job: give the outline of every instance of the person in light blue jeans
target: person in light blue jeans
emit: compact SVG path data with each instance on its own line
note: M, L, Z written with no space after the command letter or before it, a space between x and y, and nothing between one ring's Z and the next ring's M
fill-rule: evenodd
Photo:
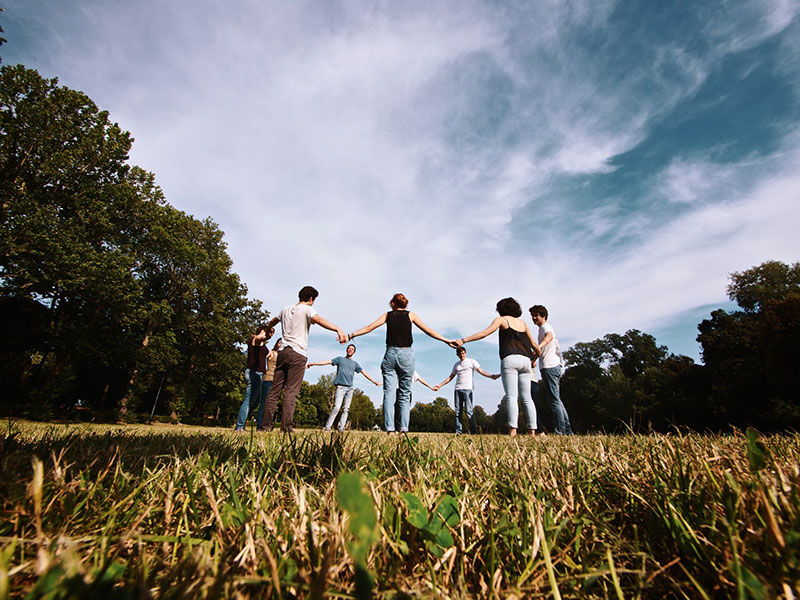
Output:
M550 405L553 421L554 432L558 435L572 435L573 433L567 412L560 395L560 384L562 369L561 365L562 359L558 339L552 326L548 321L549 314L547 308L542 305L534 305L529 310L533 323L539 327L538 340L541 352L540 369L542 376L542 387L543 395Z
M429 327L414 313L407 310L408 300L402 293L396 293L389 302L391 311L383 314L373 322L348 335L349 340L368 333L382 325L386 324L386 350L381 366L383 381L383 401L384 427L388 434L394 433L396 429L394 405L396 401L399 405L400 417L399 431L408 432L410 413L411 389L415 367L415 357L412 347L413 341L411 327L412 323L431 337L452 346L453 342Z
M336 357L332 360L308 363L307 368L315 366L333 365L337 367L336 376L333 383L335 387L334 400L334 406L328 417L324 430L330 431L340 410L342 411L339 421L339 431L344 431L354 390L353 380L355 373L360 373L378 387L380 383L372 379L352 357L356 351L355 344L349 344L346 349L346 357Z
M540 353L539 347L525 321L521 319L522 311L518 302L513 297L499 300L495 308L499 314L486 329L456 341L458 345L485 338L495 331L499 331L499 353L501 361L501 378L505 392L504 400L507 406L509 435L514 437L517 433L519 411L518 399L522 401L529 432L535 434L537 427L536 412L531 395L532 363Z

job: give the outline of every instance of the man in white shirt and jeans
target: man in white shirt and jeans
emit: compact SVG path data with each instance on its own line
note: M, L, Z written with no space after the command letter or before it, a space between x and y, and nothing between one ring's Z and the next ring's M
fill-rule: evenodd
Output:
M474 414L473 389L473 373L476 371L486 377L497 380L501 374L492 375L482 370L478 362L473 359L466 358L466 349L460 345L456 350L459 361L455 363L450 375L433 389L437 390L448 383L455 377L456 379L454 395L454 400L456 416L456 434L460 435L462 431L462 416L464 412L469 420L470 434L477 434L477 429Z
M560 396L560 381L562 372L561 365L561 352L552 326L547 321L549 312L543 305L534 305L529 310L534 324L539 326L538 341L541 351L539 362L540 371L542 376L542 382L541 391L550 404L553 420L554 433L561 435L569 435L573 434L567 412Z
M273 382L272 386L264 402L264 411L263 430L271 431L273 426L273 416L282 391L284 394L282 406L281 431L292 433L293 429L293 420L296 404L296 398L301 386L306 368L309 327L314 323L337 333L337 338L340 343L347 341L347 337L343 330L320 316L312 307L319 294L317 290L309 285L300 289L298 303L284 307L278 315L269 322L268 326L272 327L280 322L282 330L282 347L278 354Z

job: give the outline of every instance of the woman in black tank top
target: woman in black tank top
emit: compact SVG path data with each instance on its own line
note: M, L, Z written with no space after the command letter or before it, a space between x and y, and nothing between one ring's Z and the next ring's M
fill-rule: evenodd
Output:
M497 303L496 309L499 314L486 329L456 341L460 345L486 337L499 329L499 353L501 361L501 376L505 392L504 400L507 406L509 433L512 436L516 435L518 423L518 397L522 400L529 431L533 434L537 430L536 413L531 394L532 364L541 352L526 322L520 318L522 313L519 303L514 298L504 298Z
M423 323L416 314L407 310L408 299L399 293L394 295L390 301L391 311L383 314L370 324L348 335L349 340L368 333L382 325L386 324L386 350L381 366L383 378L383 406L385 430L389 433L394 433L396 429L395 418L395 401L400 405L400 422L397 427L401 432L408 431L410 410L411 390L415 369L415 359L412 347L413 341L411 327L412 323L429 336L450 345L454 343Z

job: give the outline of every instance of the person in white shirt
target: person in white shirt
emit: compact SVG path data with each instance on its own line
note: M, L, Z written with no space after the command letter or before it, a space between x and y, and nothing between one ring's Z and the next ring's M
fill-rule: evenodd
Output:
M447 384L455 377L454 403L456 415L456 434L460 435L462 431L462 417L465 412L469 422L470 433L474 435L477 431L474 413L473 388L473 373L476 371L487 378L498 379L500 374L490 374L484 371L476 360L466 357L466 349L462 345L455 350L459 360L455 364L450 375L435 388L437 390Z
M562 372L561 365L561 354L557 338L551 325L547 321L549 312L543 305L534 305L529 310L534 324L539 327L538 336L538 342L541 352L539 360L539 366L542 378L542 384L540 390L549 403L552 412L554 433L561 435L572 435L573 433L567 412L560 396L560 381Z
M293 420L296 404L296 398L301 386L306 368L309 327L314 323L337 333L337 338L340 343L347 341L347 336L342 329L323 318L314 310L313 305L319 294L317 290L310 286L305 286L299 291L297 303L283 308L277 317L273 318L268 325L272 327L280 322L282 330L282 347L278 354L273 384L264 402L264 413L263 430L271 432L273 425L273 418L279 397L283 391L281 431L292 433L293 429Z

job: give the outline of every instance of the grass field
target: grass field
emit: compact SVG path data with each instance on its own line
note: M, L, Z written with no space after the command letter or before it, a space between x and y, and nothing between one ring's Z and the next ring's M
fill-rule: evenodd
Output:
M390 437L380 433L239 435L217 429L132 426L127 427L8 423L0 458L0 598L213 598L218 597L399 598L542 597L565 598L800 598L800 436L743 435L595 436L519 438L425 434Z

